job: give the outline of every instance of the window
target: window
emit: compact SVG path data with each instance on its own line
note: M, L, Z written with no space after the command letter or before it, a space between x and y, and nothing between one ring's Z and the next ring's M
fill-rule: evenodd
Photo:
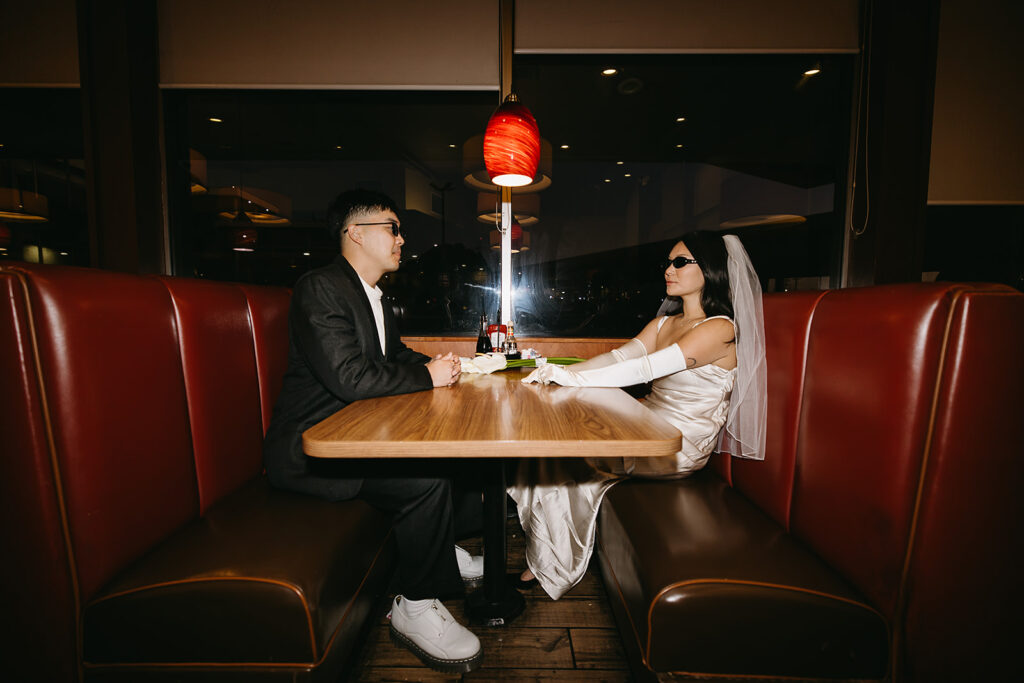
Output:
M0 88L0 233L0 261L21 261L71 265L90 265L90 249L87 225L80 93L78 89Z
M691 229L729 230L742 237L767 290L822 288L836 283L840 258L849 129L851 55L797 55L527 55L515 57L514 90L536 116L545 144L537 188L512 196L520 224L514 229L513 288L518 332L531 335L629 336L654 314L664 295L660 262L680 235ZM498 99L496 92L251 92L169 91L165 93L175 274L291 286L301 273L332 261L339 249L326 236L325 208L338 191L359 186L383 190L399 203L406 238L401 269L380 283L408 334L473 334L483 313L493 322L499 305L494 192L489 190L479 155L480 137Z

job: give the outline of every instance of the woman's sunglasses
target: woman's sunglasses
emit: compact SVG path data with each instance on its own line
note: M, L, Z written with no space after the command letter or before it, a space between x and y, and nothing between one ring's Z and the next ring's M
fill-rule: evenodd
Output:
M661 266L663 270L671 266L676 269L680 269L689 264L697 264L697 260L682 256L678 256L676 257L662 262Z

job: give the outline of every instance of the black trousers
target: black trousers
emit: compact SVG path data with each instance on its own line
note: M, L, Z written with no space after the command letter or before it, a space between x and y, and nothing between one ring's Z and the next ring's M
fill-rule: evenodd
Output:
M454 551L455 540L479 532L482 522L481 491L474 481L473 472L462 467L458 474L442 463L435 461L434 467L424 467L425 463L415 463L413 474L431 474L435 476L386 477L370 475L364 479L358 496L376 507L392 513L398 556L398 592L411 600L434 598L446 599L461 596L464 590ZM398 467L392 471L408 472Z

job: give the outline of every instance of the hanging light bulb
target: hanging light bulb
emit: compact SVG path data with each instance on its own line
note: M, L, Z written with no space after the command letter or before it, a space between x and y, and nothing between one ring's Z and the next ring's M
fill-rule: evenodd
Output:
M511 198L511 208L513 216L513 221L523 226L531 226L539 222L540 204L540 194L513 194ZM489 225L499 224L501 219L500 201L496 197L495 193L491 192L478 192L476 214L479 222Z
M228 221L242 220L241 216L245 216L249 223L260 225L290 225L291 199L283 194L260 188L244 187L240 185L222 188L214 188L209 191L210 201L216 207L218 218ZM203 195L199 195L195 200L201 200Z
M232 250L238 252L254 252L258 242L258 234L249 221L249 227L234 227L232 236L233 240ZM243 225L245 221L236 221L234 225L239 226Z
M513 223L510 229L511 244L510 253L518 253L529 250L531 242L530 237L530 233L522 228L518 223ZM501 249L501 239L502 235L500 230L492 230L490 233L490 245L492 249L497 250Z
M518 187L532 182L537 170L540 153L540 134L536 121L527 107L519 103L515 94L510 94L494 113L488 122L483 142L483 153L485 165L492 182L499 186Z

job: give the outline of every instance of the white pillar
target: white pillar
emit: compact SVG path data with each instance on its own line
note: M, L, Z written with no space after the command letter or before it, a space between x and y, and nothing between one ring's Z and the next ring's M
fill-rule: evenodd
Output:
M501 278L500 282L501 300L501 310L499 324L504 324L510 321L514 322L514 314L511 290L512 279L511 274L511 231L512 221L511 198L511 187L500 187L501 209Z

